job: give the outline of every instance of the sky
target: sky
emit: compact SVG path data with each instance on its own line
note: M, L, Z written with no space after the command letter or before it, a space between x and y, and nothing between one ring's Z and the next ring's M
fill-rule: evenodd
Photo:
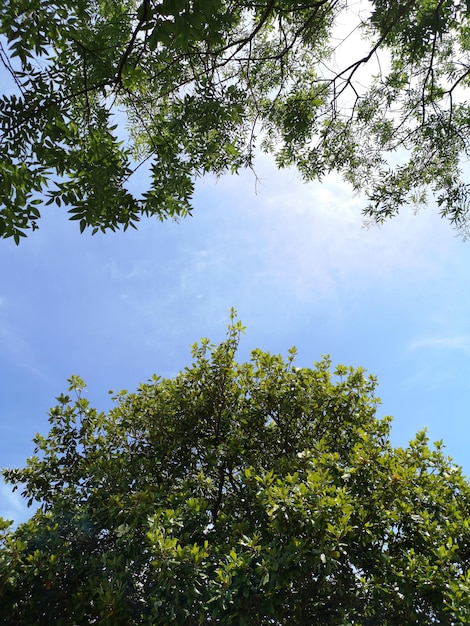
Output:
M59 394L67 390L67 377L76 373L87 381L87 397L92 405L103 411L111 406L108 390L132 390L155 373L170 378L191 362L190 345L203 336L217 342L224 337L232 306L248 329L241 342L238 360L246 360L254 347L285 355L291 346L298 347L297 365L310 367L324 354L330 354L334 364L362 366L378 377L381 402L377 416L393 415L392 444L403 446L422 428L427 428L431 441L443 439L448 453L469 475L468 444L470 425L468 417L470 338L470 242L463 241L432 205L416 215L407 210L381 227L364 228L361 210L365 200L353 196L350 188L333 175L321 183L304 184L294 170L277 171L269 157L261 157L257 163L258 184L251 172L201 181L196 188L193 216L177 223L145 219L136 232L80 235L76 222L69 222L63 209L46 208L40 229L16 247L11 240L0 241L0 381L0 467L22 466L33 451L32 437L48 432L47 412ZM30 515L19 495L2 484L0 488L0 514L19 523Z

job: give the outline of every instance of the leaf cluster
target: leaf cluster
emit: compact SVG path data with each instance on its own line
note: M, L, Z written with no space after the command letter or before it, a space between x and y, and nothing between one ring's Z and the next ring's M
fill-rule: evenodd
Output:
M154 377L135 392L115 394L116 405L107 414L97 413L83 396L84 381L73 376L68 394L61 396L50 414L51 429L47 437L36 435L36 451L23 469L4 470L5 480L41 504L30 520L13 530L2 524L0 556L0 595L3 623L112 624L364 624L467 624L470 616L469 589L470 537L469 521L470 487L460 470L444 455L441 443L431 449L423 432L405 448L393 448L389 440L390 419L377 419L376 381L362 370L339 366L333 372L328 357L311 368L296 368L294 349L287 359L255 349L249 362L238 364L235 358L242 326L233 319L226 340L217 346L204 339L193 348L193 364L171 380Z
M375 0L356 17L345 0L271 0L234 2L230 0L118 0L67 0L59 4L50 0L4 2L0 23L0 59L13 84L0 98L0 142L3 156L0 172L0 237L13 237L17 243L29 230L37 228L43 205L65 205L82 230L90 226L93 232L135 227L143 215L176 218L190 214L195 179L206 174L236 173L241 167L253 167L256 147L273 152L280 167L296 165L306 179L318 178L335 169L371 200L365 214L378 222L396 213L403 203L423 204L430 188L445 216L465 232L468 210L468 189L460 171L469 149L467 89L470 45L467 3L462 0L416 0L399 3ZM341 66L336 63L336 25L356 19L367 47L365 53ZM133 174L145 163L149 174L149 190L133 192ZM358 75L378 57L380 72L365 82ZM405 162L396 167L390 156L398 149Z

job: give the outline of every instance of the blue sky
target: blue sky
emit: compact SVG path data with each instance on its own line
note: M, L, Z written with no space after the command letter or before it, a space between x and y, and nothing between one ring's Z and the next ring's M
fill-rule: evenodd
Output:
M79 373L87 382L90 403L102 410L110 406L108 390L132 389L155 373L171 377L190 362L190 344L204 336L217 341L223 338L231 307L235 307L247 328L238 357L245 360L254 347L285 354L293 344L298 348L298 366L309 366L323 354L330 354L334 362L364 367L379 377L380 414L394 416L392 438L395 445L405 445L417 430L427 426L432 441L443 438L449 455L469 473L470 465L467 455L470 336L470 242L463 242L432 206L415 216L408 210L382 227L363 228L360 198L354 198L349 188L333 176L320 183L303 184L294 171L278 172L267 157L258 160L259 185L251 173L198 183L193 216L179 223L144 220L138 231L81 236L76 225L60 209L47 208L40 229L17 247L10 241L0 242L0 374L2 382L0 433L0 466L21 466L34 449L31 440L36 432L48 433L47 412L57 395L66 390L68 376ZM0 486L0 514L20 521L28 514L18 496Z

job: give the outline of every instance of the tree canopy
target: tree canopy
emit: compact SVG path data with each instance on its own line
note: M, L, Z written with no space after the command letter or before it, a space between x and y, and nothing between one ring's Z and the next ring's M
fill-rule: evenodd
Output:
M210 173L217 175L253 166L256 149L273 152L279 166L296 165L307 181L335 170L370 199L364 214L377 222L395 214L404 203L423 204L429 191L444 215L465 232L467 226L469 187L461 173L469 148L469 107L466 98L470 77L470 29L468 0L374 0L360 5L356 16L346 0L64 0L5 0L0 17L0 59L11 80L0 99L0 237L14 237L16 242L38 223L43 205L65 205L82 230L90 226L93 231L135 226L143 215L177 218L189 214L195 178ZM134 194L129 182L135 169L145 163L149 170L149 188ZM345 23L362 36L361 46L344 35Z
M223 343L215 346L204 339L193 348L194 363L172 379L153 378L134 393L118 392L115 406L106 415L91 408L82 393L85 384L77 376L71 377L69 394L57 397L58 405L50 411L51 430L47 436L35 436L36 451L23 469L3 470L7 481L41 504L30 520L13 529L2 523L0 550L0 599L3 624L189 625L194 624L286 625L325 624L339 625L468 624L470 620L470 485L438 444L431 448L422 432L405 448L392 447L389 436L391 418L377 419L376 380L360 369L339 366L333 370L327 357L311 368L296 368L294 349L287 359L255 349L247 363L235 361L241 325L234 320Z

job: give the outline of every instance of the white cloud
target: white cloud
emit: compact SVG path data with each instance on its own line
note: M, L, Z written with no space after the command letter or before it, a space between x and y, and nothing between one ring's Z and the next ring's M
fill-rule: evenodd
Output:
M12 363L33 373L35 377L42 379L47 378L39 362L38 357L31 344L19 330L11 323L7 320L0 318L0 346L4 359L7 355Z
M18 491L13 492L9 486L3 483L0 483L0 515L5 519L13 521L15 525L24 521L30 517L33 514L34 510L28 508L25 500Z
M450 336L428 337L412 341L409 346L409 350L432 349L456 350L464 352L466 354L470 354L470 335L462 335L460 336Z
M447 222L440 219L435 210L423 211L418 217L406 209L382 227L365 228L362 212L365 200L353 196L350 187L335 175L328 176L323 182L304 184L295 170L277 170L271 158L261 155L258 160L257 171L260 181L255 195L255 180L252 172L243 172L237 177L224 177L215 184L207 180L201 188L213 188L243 219L253 237L246 237L245 244L260 250L263 255L260 265L266 274L263 278L289 286L299 297L319 296L329 298L334 297L340 283L346 288L398 280L401 274L407 278L410 271L420 274L420 279L433 276L440 271L442 260L454 243L454 233Z

